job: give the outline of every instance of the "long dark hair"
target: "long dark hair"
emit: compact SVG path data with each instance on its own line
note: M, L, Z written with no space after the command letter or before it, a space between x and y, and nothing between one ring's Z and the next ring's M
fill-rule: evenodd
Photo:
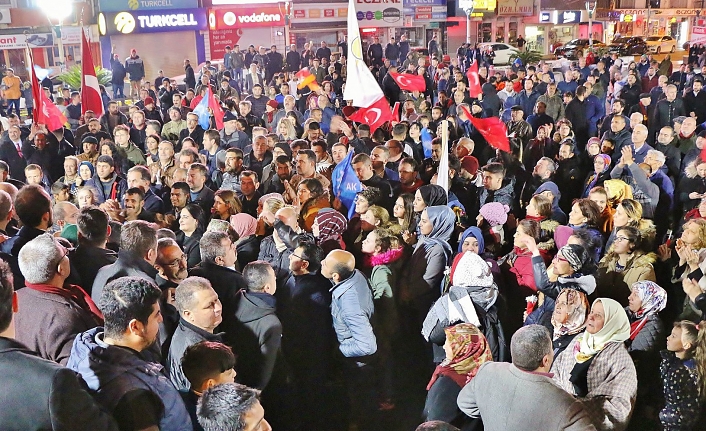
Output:
M416 220L414 210L414 195L410 193L404 193L397 197L402 199L405 213L403 219L402 228L411 232L415 228L416 224Z

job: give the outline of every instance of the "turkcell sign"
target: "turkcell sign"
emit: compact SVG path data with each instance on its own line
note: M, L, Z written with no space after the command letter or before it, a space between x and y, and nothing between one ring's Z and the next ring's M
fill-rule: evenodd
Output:
M109 12L157 10L176 9L181 9L198 8L198 0L99 0L98 4L101 12Z
M98 17L98 27L101 35L131 34L179 31L202 30L207 29L207 18L205 9L172 9L168 10L142 11L127 11L116 13L100 13Z

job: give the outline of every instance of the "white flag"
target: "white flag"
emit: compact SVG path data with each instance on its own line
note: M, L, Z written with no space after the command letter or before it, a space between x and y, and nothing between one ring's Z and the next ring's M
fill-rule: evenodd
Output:
M441 121L441 133L438 135L442 137L442 150L439 163L439 166L437 170L437 185L443 187L446 191L448 196L449 188L449 168L448 159L449 155L448 144L449 146L448 137L448 121Z
M349 0L348 17L347 15L348 45L347 72L346 84L343 96L345 100L352 100L355 107L368 107L384 96L382 91L378 83L366 64L363 59L362 45L354 0Z

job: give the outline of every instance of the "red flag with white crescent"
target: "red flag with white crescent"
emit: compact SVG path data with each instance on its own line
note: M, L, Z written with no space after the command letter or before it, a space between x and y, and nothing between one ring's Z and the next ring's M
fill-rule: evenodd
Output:
M506 126L498 117L478 118L473 117L473 116L465 106L462 106L462 110L473 125L492 147L506 152L510 152L510 144L507 135L507 130Z
M478 71L478 62L473 62L469 67L466 74L468 80L469 94L471 98L477 98L478 96L482 92L480 82Z
M406 73L399 73L390 71L389 73L394 80L400 88L400 89L408 91L415 91L424 92L426 88L426 83L424 77L419 75Z
M31 49L26 48L30 62L30 78L32 93L32 97L35 102L33 109L33 121L38 124L46 124L46 119L43 115L43 111L41 109L41 105L37 101L41 101L40 92L43 93L43 89L40 89L40 85L39 81L36 76L36 72L34 68L34 64L33 57Z
M103 114L103 104L99 87L99 82L97 78L89 44L85 33L82 28L82 74L81 99L82 115L88 110L93 111L98 118Z
M400 102L398 101L397 103L396 101L392 110L392 121L395 122L399 122L400 120Z
M48 131L54 131L63 128L67 121L66 117L64 115L58 108L46 95L43 91L40 94L39 106L42 111L40 115L45 121Z
M359 108L356 112L349 116L350 120L369 125L371 134L374 133L377 128L381 127L384 123L393 119L393 116L387 99L383 96L369 106Z

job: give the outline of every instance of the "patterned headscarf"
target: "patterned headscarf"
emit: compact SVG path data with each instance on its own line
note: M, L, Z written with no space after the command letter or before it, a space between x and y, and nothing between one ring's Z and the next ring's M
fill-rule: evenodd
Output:
M238 213L230 217L230 224L238 234L241 239L255 234L257 227L257 220L249 214L245 213Z
M347 228L347 219L339 212L330 208L324 208L319 210L315 218L316 223L318 224L319 230L318 242L321 243L330 239L335 240L339 240Z
M563 256L574 271L575 272L581 272L585 264L589 261L590 257L586 251L582 246L574 244L568 244L560 248L559 253Z
M554 311L552 315L551 322L554 328L554 340L561 336L577 334L585 329L587 316L588 316L589 304L587 296L584 292L577 290L569 288L561 290L556 300ZM564 306L567 316L565 320L561 322L556 320L557 309L560 305Z
M452 355L451 360L447 359L437 366L427 388L428 391L437 379L443 375L452 379L462 387L476 375L479 368L483 363L492 361L492 355L486 339L482 332L474 324L462 323L449 327L445 328L445 332L447 340L451 347Z
M262 196L258 199L258 204L264 205L269 199L274 199L278 200L282 202L282 204L286 204L281 194L279 193L269 193Z
M666 307L667 299L667 294L665 290L657 284L651 281L638 281L632 285L632 290L636 292L642 302L641 308L633 314L635 318L640 319L648 315L658 313Z

